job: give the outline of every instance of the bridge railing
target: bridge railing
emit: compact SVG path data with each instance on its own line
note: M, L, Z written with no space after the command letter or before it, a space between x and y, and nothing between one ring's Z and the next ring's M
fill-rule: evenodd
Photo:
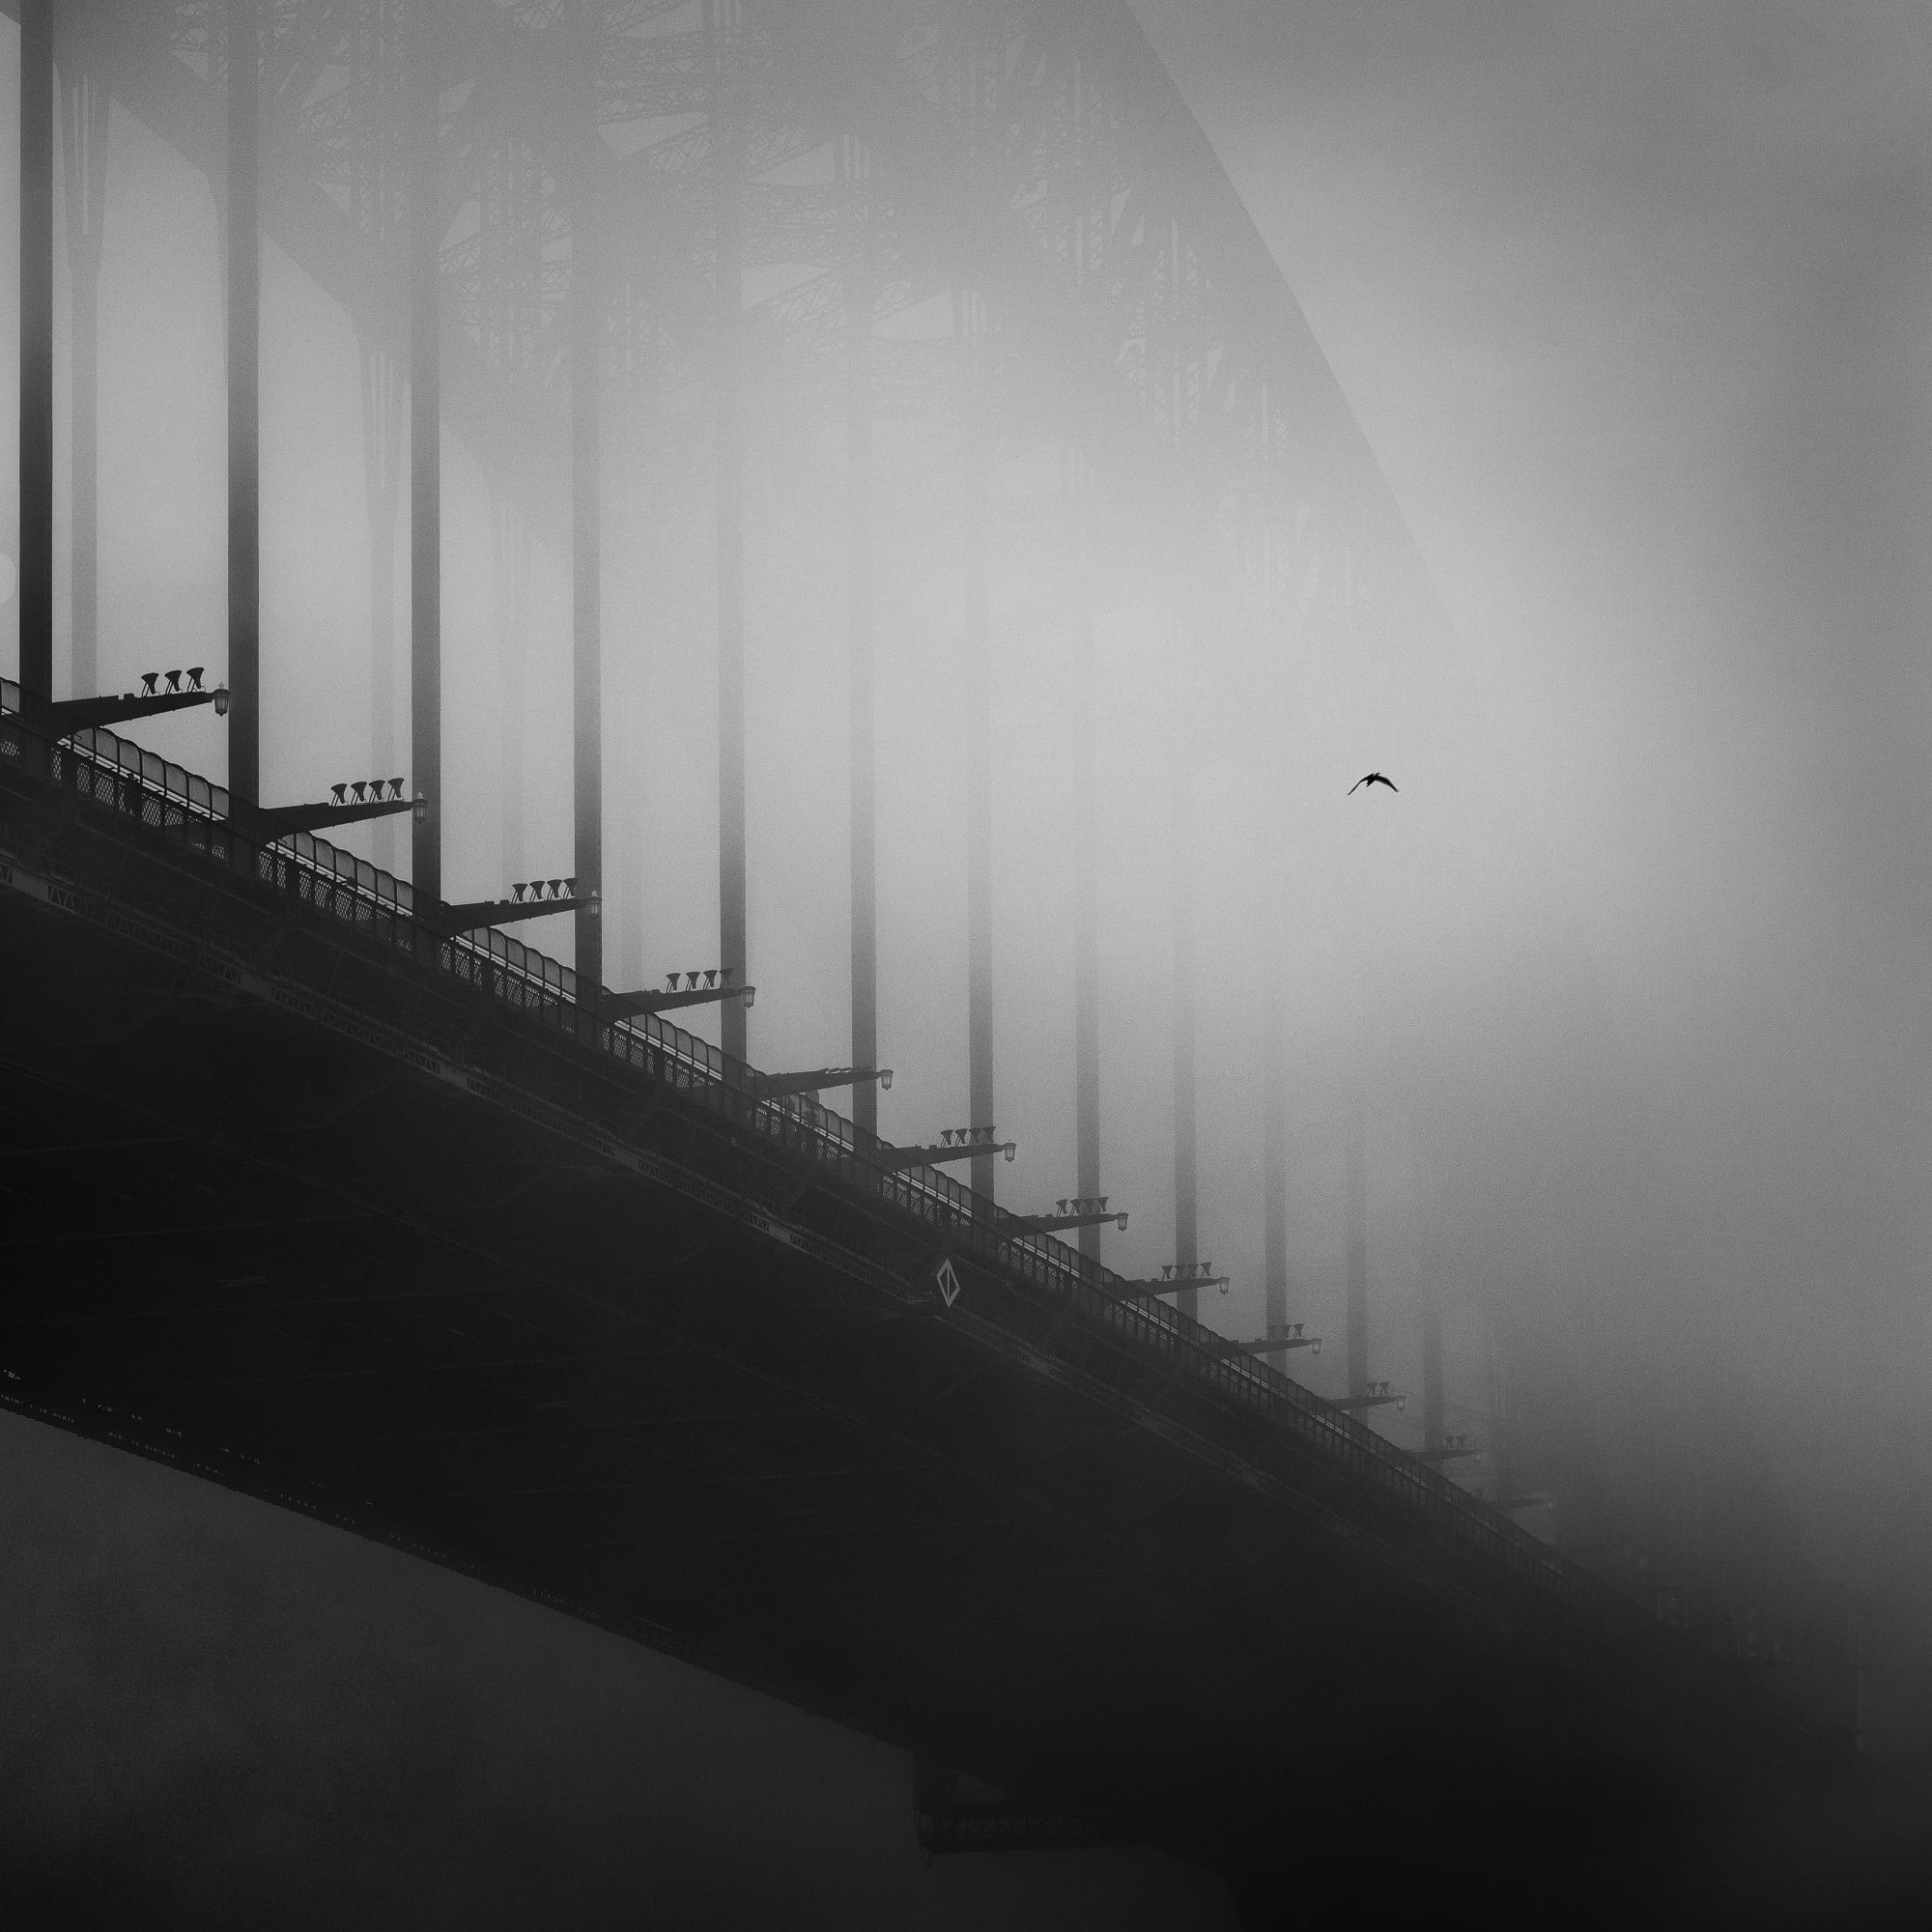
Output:
M924 1224L932 1232L932 1264L952 1253L1065 1298L1094 1323L1168 1357L1194 1381L1350 1470L1469 1550L1591 1613L1634 1629L1655 1626L1615 1591L1366 1426L1164 1302L1123 1296L1120 1277L1053 1236L1023 1229L1011 1214L936 1169L897 1165L887 1143L810 1097L765 1095L756 1070L655 1014L611 1024L592 1020L581 1003L574 970L496 929L454 934L419 918L410 884L319 838L299 832L265 842L249 840L233 822L226 789L99 726L51 741L20 716L17 685L0 679L0 753L33 757L59 789L84 804L128 818L385 949L398 951L686 1094L740 1127L825 1165L833 1177Z

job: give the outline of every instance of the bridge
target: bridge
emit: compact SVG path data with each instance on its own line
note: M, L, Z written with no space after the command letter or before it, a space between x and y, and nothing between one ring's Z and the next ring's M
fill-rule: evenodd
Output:
M1144 1280L1103 1266L1096 817L1089 749L1073 838L1075 1188L1049 1212L1002 1205L993 1089L991 584L1058 558L1089 648L1103 579L1254 639L1255 661L1348 642L1421 678L1441 619L1387 490L1272 260L1123 4L1046 0L1017 7L218 0L163 6L22 3L19 676L0 690L0 876L8 1013L0 1401L471 1573L906 1745L923 1761L919 1828L931 1849L1151 1841L1236 1872L1260 1922L1289 1838L1360 1832L1365 1812L1438 1851L1500 1809L1516 1831L1601 1829L1843 1774L1831 1739L1721 1658L1453 1481L1438 1346L1425 1356L1425 1441L1400 1449L1370 1423L1392 1390L1369 1378L1365 1266L1351 1238L1348 1387L1321 1397L1286 1373L1308 1336L1289 1317L1278 975L1263 1018L1265 1320L1252 1338L1201 1322L1190 922L1177 917L1174 1260ZM228 634L201 666L100 690L91 359L108 99L211 175L222 213L227 311ZM750 1016L784 962L751 956L745 735L749 369L833 429L844 451L851 1004L839 1065L760 1069ZM878 440L896 422L953 494L945 555L961 580L970 1122L912 1145L881 1138L875 721ZM406 644L377 619L367 712L374 781L291 801L262 757L278 695L261 604L261 246L268 237L350 318L361 346L375 582L393 581L397 508L410 508ZM707 544L719 692L716 963L641 985L635 885L607 861L605 553L613 439L702 454L707 486L659 497ZM499 601L512 611L539 550L570 573L573 847L567 875L445 897L444 440L466 448L493 492ZM72 291L67 684L55 689L55 175ZM991 486L995 468L1046 451L1056 478L1051 542ZM524 747L505 712L502 851L524 849ZM208 732L203 771L139 742L170 711ZM563 922L569 964L504 929Z

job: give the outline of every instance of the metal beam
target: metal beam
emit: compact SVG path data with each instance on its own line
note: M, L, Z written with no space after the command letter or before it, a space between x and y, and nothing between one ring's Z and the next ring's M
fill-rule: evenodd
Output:
M1330 1398L1320 1398L1327 1407L1351 1412L1381 1406L1403 1404L1406 1398L1393 1394L1371 1394L1365 1393Z
M890 1171L923 1165L933 1165L972 1158L989 1152L1004 1152L1009 1159L1013 1158L1016 1143L991 1143L974 1142L955 1145L942 1144L919 1147L883 1147L870 1157L876 1164Z
M1198 1276L1187 1282L1166 1279L1125 1279L1110 1282L1108 1288L1124 1299L1148 1299L1190 1290L1198 1293L1203 1289L1214 1287L1225 1293L1231 1280L1229 1276Z
M856 137L847 133L837 143L847 236L843 270L846 344L847 568L848 572L850 820L849 837L851 1054L855 1065L873 1065L877 1058L877 910L871 408L869 353L871 294L867 236L870 157ZM853 1122L867 1134L877 1133L877 1093L863 1085L853 1091Z
M1123 1231L1129 1218L1125 1211L1095 1210L1065 1213L1009 1216L1009 1223L1022 1233L1035 1234L1048 1234L1113 1225Z
M745 721L745 417L743 390L743 176L742 130L730 93L724 39L729 29L730 0L704 0L709 79L710 183L714 203L717 310L714 375L719 743L720 965L748 976ZM743 1004L736 1004L722 1015L721 1039L724 1052L742 1063L749 1055Z
M441 332L440 104L437 80L439 0L413 0L407 30L409 143L408 244L410 252L411 523L411 763L414 789L424 806L412 827L411 876L418 900L435 905L441 897L441 681L440 677L441 555L440 446L441 425Z
M417 902L416 917L448 932L459 933L508 924L532 919L578 912L582 904L575 895L543 900L518 899L462 902L426 909L421 902Z
M1309 1348L1319 1351L1322 1344L1322 1338L1319 1336L1306 1336L1299 1332L1300 1324L1294 1324L1294 1332L1270 1332L1267 1336L1236 1344L1245 1351L1261 1354Z
M1263 963L1262 1039L1264 1197L1264 1320L1271 1330L1286 1324L1288 1318L1286 1081L1280 984L1281 963L1279 948L1270 946Z
M232 689L227 786L234 804L254 807L260 795L261 688L260 683L259 351L260 324L260 24L256 0L226 0L226 42L228 75L227 161L227 294L228 682Z
M328 99L343 164L334 181L346 189L350 213L368 250L375 286L364 311L355 318L358 355L370 589L368 685L371 767L390 771L396 763L395 563L402 474L410 337L397 318L396 267L407 264L409 153L410 25L396 0L339 0L329 13L305 5L298 15L298 50L292 64L284 57L270 84L280 104L312 87L331 55L340 53L346 80ZM383 870L398 867L394 828L384 824L371 842L372 857Z
M1073 1005L1077 1190L1085 1198L1100 1192L1097 899L1097 805L1096 740L1092 695L1094 675L1094 614L1086 602L1087 585L1081 584L1082 607L1076 614L1075 678L1078 743L1075 755L1073 866L1074 954ZM1098 1236L1090 1229L1081 1231L1078 1247L1085 1258L1098 1261Z
M990 657L989 461L985 425L982 356L984 307L978 290L956 283L954 299L966 391L962 461L966 810L966 872L969 1116L977 1121L996 1119L992 971L991 813L991 736L992 672ZM974 1162L971 1185L990 1201L995 1197L995 1166L990 1156Z
M1358 1094L1348 1127L1345 1151L1347 1238L1347 1347L1348 1391L1350 1399L1364 1398L1368 1384L1368 1232L1366 1187L1365 1125Z
M247 806L238 799L231 799L231 817L246 835L257 838L271 840L302 833L313 833L325 828L396 816L413 810L413 802L405 796L389 799L339 805L320 803L269 808Z
M52 0L20 0L19 217L18 639L18 672L22 710L31 721L52 698L53 561L53 60Z
M1194 926L1195 915L1190 768L1185 740L1185 707L1175 705L1181 738L1172 761L1172 783L1173 1058L1173 1119L1175 1179L1175 1255L1178 1263L1190 1265L1199 1260ZM1170 664L1182 662L1177 622L1171 608L1162 612ZM1199 1316L1198 1294L1185 1290L1176 1305L1191 1320Z
M99 298L108 156L108 95L97 76L64 57L61 95L64 207L71 297L71 357L70 393L71 694L83 698L98 689L99 496Z
M798 1094L812 1094L836 1088L858 1087L875 1081L883 1088L891 1088L893 1069L869 1067L827 1067L795 1073L776 1074L754 1073L753 1079L759 1098L770 1099Z
M573 773L575 869L583 894L574 923L574 960L580 989L588 987L593 1004L603 983L602 887L603 826L601 384L604 313L601 270L601 185L592 152L602 152L597 121L595 18L591 6L580 5L568 20L572 53L571 95L575 161L571 185L570 349L572 476Z
M81 729L105 726L206 704L215 704L218 714L226 710L231 695L224 689L172 692L151 696L128 693L115 696L89 696L57 701L47 706L49 735L65 738Z
M597 1002L599 1018L611 1021L708 1004L722 1005L740 1000L747 1007L754 1004L756 987L749 985L721 985L678 991L653 992L646 991L606 996Z
M1422 1344L1422 1398L1425 1447L1440 1456L1443 1452L1443 1414L1442 1326L1440 1297L1433 1272L1425 1269L1421 1292L1423 1300Z

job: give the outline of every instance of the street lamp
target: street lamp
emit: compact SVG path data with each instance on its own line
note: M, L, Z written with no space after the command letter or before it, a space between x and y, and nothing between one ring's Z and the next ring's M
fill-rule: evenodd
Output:
M1178 1263L1163 1264L1160 1277L1122 1281L1118 1284L1118 1293L1125 1299L1151 1299L1180 1291L1217 1288L1224 1296L1228 1293L1231 1277L1214 1274L1211 1263Z
M642 991L611 995L600 1002L600 1016L609 1022L701 1005L717 1005L737 998L749 1009L754 1003L756 986L734 984L735 967L667 973L667 991ZM601 917L601 904L594 894L587 894L582 903L593 917Z
M1127 1211L1110 1210L1107 1197L1066 1198L1058 1200L1055 1213L1013 1216L1022 1231L1031 1234L1056 1233L1105 1225L1111 1222L1123 1232L1128 1222Z
M212 702L218 716L226 716L229 696L224 685L212 692L203 688L204 666L140 673L140 692L61 700L43 706L43 714L57 736L65 737L84 728L103 727Z
M996 1128L990 1125L944 1129L939 1143L925 1146L881 1147L874 1158L890 1170L973 1158L998 1151L1010 1163L1016 1156L1016 1142L999 1142Z
M1358 1410L1383 1406L1394 1406L1401 1411L1406 1410L1406 1394L1392 1393L1390 1381L1368 1381L1365 1394L1323 1398L1329 1407L1346 1410Z
M1238 1345L1245 1352L1260 1355L1304 1348L1311 1349L1315 1357L1319 1357L1321 1350L1321 1337L1305 1337L1305 1323L1296 1322L1289 1324L1273 1323L1264 1337Z
M754 1073L751 1076L758 1099L769 1100L814 1094L829 1090L875 1080L882 1091L891 1091L894 1071L890 1068L864 1068L844 1066L811 1069L777 1074Z
M270 840L298 833L313 833L322 829L412 811L412 802L404 797L405 781L401 777L339 782L329 786L329 801L280 807L230 807L253 836Z

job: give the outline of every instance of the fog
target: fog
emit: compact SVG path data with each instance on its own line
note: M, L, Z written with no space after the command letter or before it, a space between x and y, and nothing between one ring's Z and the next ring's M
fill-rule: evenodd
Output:
M1034 1209L1074 1190L1073 850L1082 743L1093 744L1098 813L1102 1187L1132 1218L1101 1254L1131 1276L1174 1260L1173 1024L1176 881L1186 879L1197 965L1202 1253L1232 1278L1201 1317L1236 1338L1264 1325L1263 1026L1277 1000L1288 1082L1289 1315L1331 1345L1291 1371L1325 1394L1345 1388L1345 1146L1360 1122L1369 1190L1372 1374L1418 1392L1425 1301L1442 1311L1446 1422L1483 1446L1458 1479L1526 1505L1519 1520L1637 1594L1757 1627L1785 1652L1793 1692L1895 1759L1932 1738L1931 973L1924 847L1932 498L1932 14L1906 0L1697 7L1137 0L1138 14L1301 304L1420 554L1307 528L1282 543L1264 616L1182 535L1156 546L1122 504L1163 487L1152 471L1068 492L1065 440L1050 409L1003 416L989 462L996 1125L1018 1145L999 1198ZM798 275L780 266L746 277L750 1058L773 1070L848 1057L846 457L837 372L773 319ZM719 961L714 502L707 389L674 347L662 368L613 377L605 439L606 980L628 988ZM965 835L968 580L958 424L949 409L886 400L874 421L881 1058L896 1071L879 1130L907 1143L967 1122ZM117 105L100 297L100 688L219 654L226 619L220 229L206 175ZM269 237L263 251L264 804L290 803L372 772L370 544L355 326ZM520 666L512 664L490 470L453 431L444 440L444 893L464 900L573 869L567 525L531 517ZM944 291L879 325L882 367L944 345L955 319ZM129 734L219 777L220 733L199 711ZM14 262L13 148L0 160L0 261ZM1404 1445L1422 1440L1416 1400L1374 1423ZM390 605L407 639L407 504ZM64 386L55 549L68 544ZM569 959L565 922L518 935ZM66 692L69 610L56 606L56 685ZM386 670L408 744L404 652ZM387 864L380 832L342 841ZM1372 768L1401 788L1349 791Z
M1910 1729L1922 1734L1928 1510L1924 868L1928 489L1928 144L1922 115L1932 27L1914 6L1669 8L1623 5L1534 14L1498 6L1147 9L1148 25L1278 257L1395 487L1494 726L1489 741L1455 747L1505 775L1510 812L1548 867L1549 916L1573 945L1571 995L1595 1031L1558 1051L1548 1156L1564 1177L1520 1230L1608 1213L1580 1291L1554 1323L1586 1385L1628 1410L1674 1384L1689 1480L1706 1459L1758 1460L1821 1578L1873 1594L1876 1651L1912 1680ZM1618 1200L1590 1149L1608 1125L1634 1190ZM1589 1321L1616 1310L1632 1318L1623 1356L1598 1354ZM1464 1266L1493 1275L1504 1256L1475 1251Z

